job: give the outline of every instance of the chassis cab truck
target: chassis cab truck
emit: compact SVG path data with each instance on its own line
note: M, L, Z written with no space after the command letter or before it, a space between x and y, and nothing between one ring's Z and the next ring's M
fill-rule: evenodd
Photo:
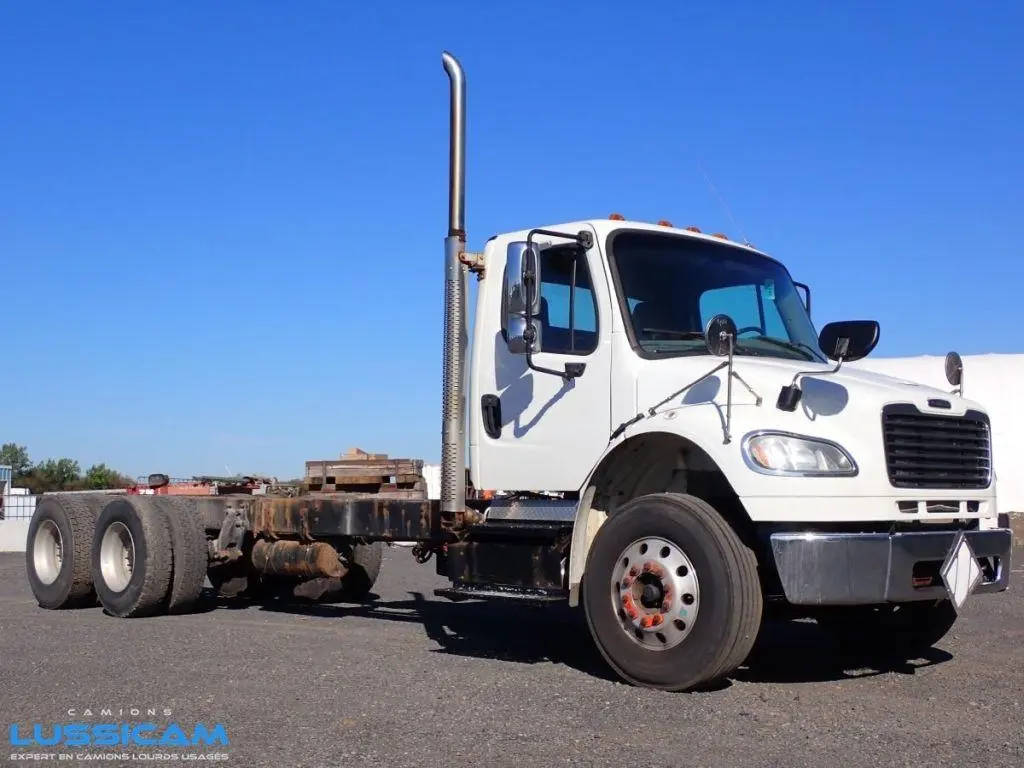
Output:
M107 613L126 617L189 609L208 579L221 593L282 594L305 587L314 598L359 600L378 576L384 542L414 542L412 554L452 582L438 593L452 599L508 599L579 607L606 662L627 682L661 689L690 691L728 675L746 660L768 611L814 617L854 644L879 644L895 653L914 653L941 639L969 595L1007 590L1011 539L1007 521L997 513L989 416L959 389L947 392L843 366L872 352L880 329L871 321L833 322L817 330L810 314L810 289L794 281L784 264L750 246L694 229L611 218L531 227L490 238L479 252L468 251L464 223L465 76L455 57L442 55L451 90L450 200L444 271L441 499L436 501L283 489L199 497L55 497L42 500L30 528L27 575L40 605L49 608L102 604ZM472 340L468 339L467 282L478 281ZM963 364L951 353L946 374L956 388Z

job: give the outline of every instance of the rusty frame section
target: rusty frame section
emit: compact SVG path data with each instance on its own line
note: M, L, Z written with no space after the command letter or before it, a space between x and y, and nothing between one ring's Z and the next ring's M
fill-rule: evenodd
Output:
M226 518L236 519L255 536L267 538L294 537L303 541L340 537L399 542L441 542L451 538L441 527L438 501L424 500L391 499L384 497L355 498L339 495L311 494L292 497L258 496L245 495L195 498L208 529L221 529Z

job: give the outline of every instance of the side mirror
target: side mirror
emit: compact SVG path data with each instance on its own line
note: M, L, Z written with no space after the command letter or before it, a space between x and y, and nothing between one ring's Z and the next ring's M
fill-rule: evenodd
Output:
M541 305L539 287L541 281L539 251L536 245L521 241L508 244L502 291L503 295L504 317L509 351L516 354L536 353L542 350L540 324L534 321L540 313Z
M828 358L837 362L835 368L825 372L802 372L795 374L791 383L781 387L776 406L779 410L791 412L795 410L802 397L802 391L798 385L799 377L813 373L819 375L830 375L839 371L843 363L863 359L877 346L880 334L880 327L878 321L840 321L826 324L820 332L818 342L820 348Z
M945 358L945 373L947 380L954 388L954 392L958 392L962 395L963 390L962 386L963 380L963 362L961 357L956 351L950 351Z
M880 327L878 321L839 321L826 324L820 332L818 341L820 349L832 360L847 362L857 361L868 356L878 343L880 336Z
M730 355L736 340L737 330L735 323L729 315L723 314L718 314L709 319L704 331L706 347L712 356L721 357Z

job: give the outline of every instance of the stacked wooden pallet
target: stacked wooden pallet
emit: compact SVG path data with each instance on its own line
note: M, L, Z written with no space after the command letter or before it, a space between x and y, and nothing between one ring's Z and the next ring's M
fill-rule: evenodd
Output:
M384 495L401 498L426 498L426 485L422 472L423 460L390 458L385 454L371 454L356 448L336 459L307 461L305 482L310 491L359 494Z

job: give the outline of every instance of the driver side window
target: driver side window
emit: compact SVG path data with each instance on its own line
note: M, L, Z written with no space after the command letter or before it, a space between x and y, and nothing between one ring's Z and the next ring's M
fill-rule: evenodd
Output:
M591 282L586 253L575 246L567 247L550 247L541 251L541 280L540 289L541 299L542 351L551 353L587 355L597 349L597 305Z
M598 310L586 253L575 246L556 246L541 249L541 281L540 285L541 309L535 320L541 327L541 352L584 356L596 351L598 344ZM501 332L504 342L509 342L506 324L506 297L503 292L501 298Z

